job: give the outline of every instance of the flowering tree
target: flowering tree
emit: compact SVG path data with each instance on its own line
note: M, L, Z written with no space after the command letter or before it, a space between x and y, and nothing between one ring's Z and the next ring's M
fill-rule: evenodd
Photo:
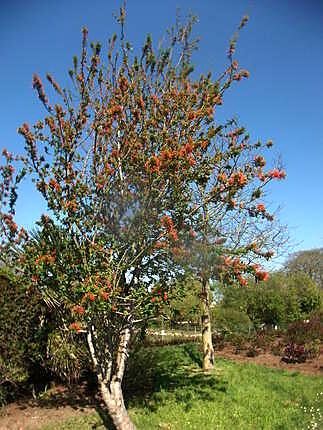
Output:
M197 44L190 36L194 18L184 25L178 23L169 32L169 43L155 50L149 35L139 57L133 56L131 45L125 40L124 31L125 12L122 8L119 20L121 28L119 40L115 34L110 40L106 64L99 43L88 45L87 29L83 30L81 58L74 58L74 68L69 72L73 85L71 90L62 89L51 75L47 75L56 102L50 102L40 78L34 74L33 85L45 109L46 116L32 127L24 123L19 130L25 141L25 153L20 159L24 166L15 176L12 156L5 151L6 162L2 168L3 181L0 190L1 203L2 255L17 255L16 263L27 277L58 306L68 310L74 317L70 323L64 315L62 326L84 334L97 375L102 396L116 429L134 429L123 402L122 383L131 337L136 327L155 314L160 304L168 301L168 291L172 279L183 268L179 257L186 250L189 237L197 234L201 241L210 240L205 230L215 215L225 214L237 206L239 192L257 177L260 182L259 190L273 177L283 178L284 172L277 170L265 172L261 155L248 164L237 165L236 161L250 146L244 130L236 129L232 123L222 126L216 124L214 116L226 90L235 82L248 77L248 72L240 69L233 57L235 40L231 42L228 68L217 78L213 79L211 74L192 77L191 55ZM29 174L47 204L50 216L43 216L40 222L40 246L36 245L13 221L17 184L25 174ZM249 216L270 217L259 200L260 192L252 194L251 200L239 205ZM247 266L235 260L224 260L234 276ZM24 241L24 254L16 252ZM163 287L154 289L156 282ZM258 276L265 277L254 268ZM209 277L202 275L203 282Z
M224 128L218 132L214 146L209 146L209 159L210 165L205 176L197 183L193 197L197 210L194 223L196 231L191 230L184 247L177 257L201 284L200 294L202 315L203 368L207 371L213 368L214 364L210 310L212 299L210 288L210 281L226 283L237 282L244 287L250 278L262 281L268 280L268 273L261 269L260 261L272 258L277 250L287 241L286 229L275 220L274 214L270 213L263 202L265 196L264 189L273 179L285 179L285 172L277 168L265 169L266 162L261 153L273 144L250 143L248 136L243 128ZM211 170L211 166L217 162L216 156L220 153L224 157L221 163L217 164L217 169Z

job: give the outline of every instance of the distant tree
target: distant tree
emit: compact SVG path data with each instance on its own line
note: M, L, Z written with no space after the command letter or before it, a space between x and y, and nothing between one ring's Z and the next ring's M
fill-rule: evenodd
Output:
M201 317L203 353L203 368L207 371L214 367L214 350L212 340L211 313L210 309L215 291L212 291L211 284L215 286L219 283L226 286L233 282L238 282L243 288L254 280L263 281L268 280L268 273L261 268L261 263L270 259L281 246L288 240L285 228L274 220L274 216L267 211L263 203L254 204L254 200L263 194L263 188L271 178L259 187L257 180L257 165L253 164L256 157L252 152L255 148L250 145L244 154L238 153L234 158L234 168L241 172L248 171L248 180L229 192L229 198L235 203L229 202L224 204L220 201L210 202L201 209L197 230L193 238L188 239L184 255L184 265L200 284ZM223 185L222 176L215 178L210 175L209 180L214 188L222 189ZM207 193L196 194L196 203L205 199ZM259 144L255 147L259 150ZM261 162L265 162L263 156Z
M307 274L319 287L319 288L323 289L323 248L300 251L295 253L290 256L285 264L285 268L289 273L302 272Z
M199 325L201 316L200 303L200 283L190 277L181 277L176 283L172 290L172 294L170 298L169 303L163 310L166 317L170 322L175 323L187 322L193 324Z
M221 307L225 308L234 309L246 313L256 327L263 324L272 325L286 324L292 322L302 319L307 319L312 312L320 308L321 300L319 289L311 279L305 273L298 273L290 275L282 272L271 273L265 287L261 282L254 283L250 282L248 286L243 287L238 285L227 286L223 286L222 291L223 297Z
M297 303L298 303L300 318L307 319L312 312L319 309L322 303L323 296L314 280L306 273L302 272L298 272L290 274L287 277L286 290L287 288L286 295L289 296L296 296ZM289 313L289 309L287 307L287 314Z

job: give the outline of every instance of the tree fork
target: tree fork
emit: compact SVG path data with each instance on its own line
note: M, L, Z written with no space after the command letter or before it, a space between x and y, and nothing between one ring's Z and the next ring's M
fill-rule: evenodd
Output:
M128 355L129 342L131 337L131 332L129 327L125 328L122 332L116 359L116 369L113 375L111 374L112 364L112 359L108 364L106 369L104 364L99 362L98 356L96 353L95 345L93 337L94 331L94 327L91 327L87 334L87 340L93 363L95 368L102 397L110 416L116 430L135 430L136 428L132 422L125 406L122 389L122 381L125 369L126 360Z

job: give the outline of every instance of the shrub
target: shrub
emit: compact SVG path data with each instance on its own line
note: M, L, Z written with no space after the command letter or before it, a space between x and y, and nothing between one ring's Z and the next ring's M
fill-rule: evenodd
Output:
M271 332L263 330L265 331L258 331L251 334L250 338L250 342L254 347L264 351L266 351L270 346L274 340L275 337Z
M90 365L86 351L84 347L81 343L78 335L70 331L53 330L48 336L47 349L48 365L50 370L58 377L62 380L71 383L78 380L81 376L83 372L89 369Z
M38 379L39 374L44 372L42 368L46 351L46 341L47 337L46 328L44 324L44 318L45 310L40 301L37 293L29 290L20 282L18 277L2 269L0 276L0 286L1 290L0 299L0 389L0 400L2 403L7 399L12 399L31 384L33 379Z
M260 352L255 346L251 345L247 351L246 354L247 357L254 357L258 356Z
M213 311L212 317L214 330L225 335L229 335L232 333L249 333L252 327L252 324L247 314L241 311L237 310L233 308L218 308Z
M287 344L284 351L284 355L282 358L283 361L287 363L302 363L306 361L307 357L307 352L304 346L302 345L298 345L294 343L290 343L288 344Z
M319 341L323 341L323 330L322 317L321 313L314 313L309 320L305 321L300 321L290 324L288 327L284 338L287 343L305 344L308 342L319 340Z
M321 343L319 339L312 341L305 344L305 346L307 353L309 359L310 357L310 359L318 357L320 355Z
M212 338L213 346L215 350L223 350L223 349L225 345L225 338L224 334L220 333L213 332L212 334Z
M68 382L78 379L83 371L88 369L88 363L85 359L86 353L85 349L80 347L80 338L70 331L64 332L57 330L56 322L52 317L51 312L42 299L41 295L35 290L22 284L20 278L3 269L0 273L0 286L1 290L0 303L0 403L13 400L18 396L34 390L41 390L54 376Z
M282 356L284 352L285 347L284 343L280 338L272 343L270 347L271 351L272 354L276 356Z
M314 358L320 354L320 345L323 339L323 334L322 313L318 312L313 314L309 320L305 321L299 321L289 325L284 337L285 345L284 354L282 360L289 363L300 363L305 361L310 358Z
M227 336L228 341L235 347L235 352L236 354L240 354L241 352L249 347L249 342L248 344L249 338L249 336L244 333L232 333L231 335Z
M264 324L271 326L278 325L282 326L303 319L308 319L313 311L320 309L321 303L321 298L319 290L313 281L305 273L299 273L290 275L282 272L277 272L270 275L265 287L262 282L251 284L247 287L235 286L225 286L222 291L222 306L226 308L232 308L247 313L254 326L259 327Z

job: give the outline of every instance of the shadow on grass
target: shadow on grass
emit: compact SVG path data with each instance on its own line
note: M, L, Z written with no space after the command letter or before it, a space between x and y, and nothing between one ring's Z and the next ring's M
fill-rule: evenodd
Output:
M227 389L227 382L223 379L218 377L212 373L208 374L203 373L201 369L202 362L199 350L197 344L186 344L181 346L173 347L172 346L144 348L133 354L129 359L128 368L125 379L125 395L127 404L146 407L150 410L155 410L171 398L178 403L182 403L185 410L189 410L192 406L192 401L197 399L205 401L212 401L219 392L225 393Z
M100 418L102 422L103 423L93 424L92 427L94 429L98 429L102 428L102 424L106 430L114 430L115 428L113 424L111 419L104 408L103 409L100 403L101 402L97 402L95 409Z
M204 374L201 369L202 362L198 344L191 344L157 347L146 347L132 353L129 359L126 374L124 380L124 387L126 406L144 407L153 412L170 400L182 405L185 411L191 410L195 400L211 401L220 393L225 393L227 389L227 382L212 373ZM43 393L35 399L21 405L21 407L33 406L56 409L68 406L80 410L95 409L101 421L91 424L93 429L102 429L102 425L109 430L114 428L101 400L97 393L96 377L92 374L87 376L86 380L76 386L67 388L60 386Z
M32 407L50 408L57 409L68 406L76 410L84 410L90 408L95 408L96 403L94 387L89 388L87 381L80 384L67 387L61 385L55 386L49 390L45 390L36 394L34 398L30 398L28 399L24 398L17 402L19 409L26 409Z

